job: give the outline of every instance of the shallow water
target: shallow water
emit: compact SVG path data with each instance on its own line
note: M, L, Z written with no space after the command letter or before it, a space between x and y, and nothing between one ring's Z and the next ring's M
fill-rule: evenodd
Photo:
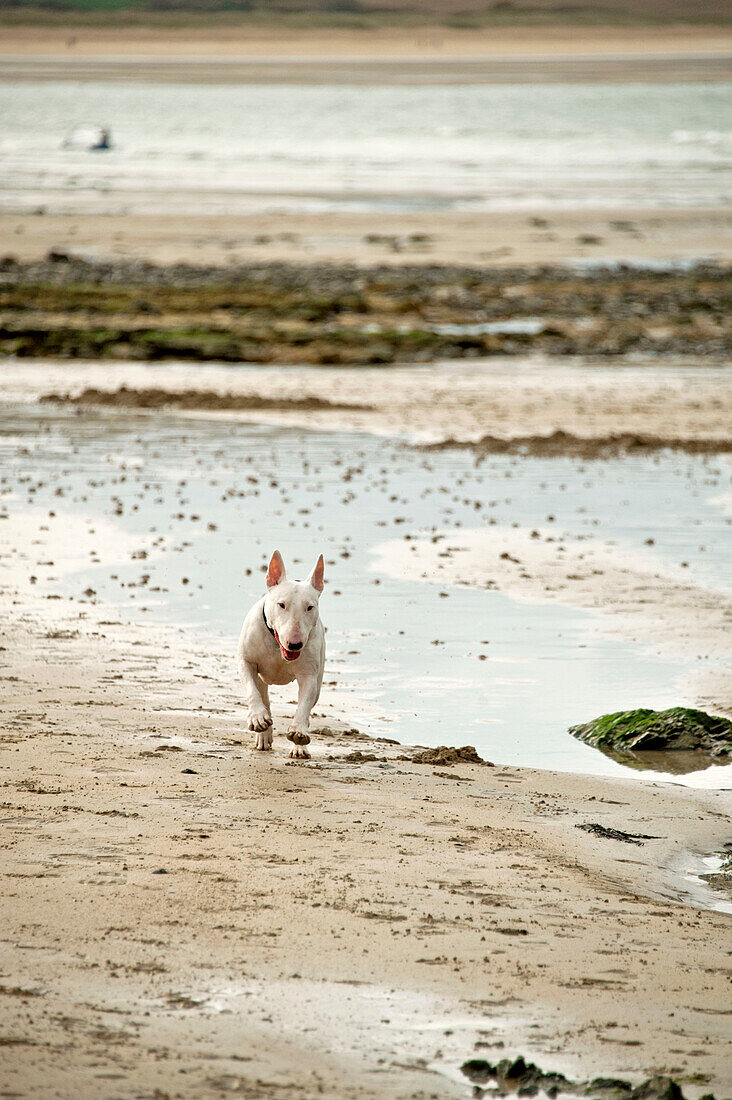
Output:
M732 914L732 899L729 895L729 887L726 896L725 891L705 880L705 876L719 873L726 864L720 855L705 855L689 852L673 864L669 869L673 872L680 887L679 893L682 898L702 908Z
M560 606L520 603L499 592L451 588L379 577L373 569L375 547L405 534L485 523L556 526L558 533L615 541L635 553L652 536L658 565L681 567L687 580L717 588L728 576L729 517L724 510L731 463L670 455L593 463L499 456L478 464L464 452L429 454L367 435L315 432L164 415L101 415L23 405L6 408L0 423L0 465L7 475L1 505L19 532L51 511L62 533L52 567L15 559L15 567L36 574L44 590L81 596L85 589L139 617L188 624L201 639L232 652L245 611L263 592L261 569L276 545L296 577L305 575L321 548L329 562L322 611L328 630L327 692L345 720L370 733L423 744L471 744L494 762L600 774L655 777L661 773L631 771L570 737L566 727L612 709L679 704L678 680L689 665L598 634L593 616ZM732 786L732 767L726 765L672 779L707 786ZM85 549L77 531L98 548L97 560Z
M50 213L234 213L255 210L413 210L436 209L518 210L531 208L713 206L731 202L729 169L732 165L732 105L727 84L600 84L416 87L389 86L128 84L101 82L4 82L0 88L0 210L25 211L41 208ZM104 153L62 146L78 127L109 127L114 147Z

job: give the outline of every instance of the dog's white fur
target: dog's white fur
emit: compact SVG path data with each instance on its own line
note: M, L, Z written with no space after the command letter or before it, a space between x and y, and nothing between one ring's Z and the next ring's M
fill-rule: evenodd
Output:
M325 632L319 617L319 598L324 586L324 563L322 554L305 582L288 581L280 551L274 551L266 575L267 593L250 610L243 624L238 647L238 669L248 706L248 727L256 733L255 748L268 751L272 746L272 724L268 688L272 685L284 685L296 679L298 683L298 704L286 737L295 743L289 756L309 758L310 754L305 746L310 742L309 731L310 714L320 694L325 660Z

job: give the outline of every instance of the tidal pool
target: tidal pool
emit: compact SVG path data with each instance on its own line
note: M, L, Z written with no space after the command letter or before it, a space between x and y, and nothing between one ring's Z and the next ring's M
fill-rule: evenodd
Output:
M326 689L345 721L371 734L417 744L474 744L481 756L498 763L600 774L659 777L660 771L632 771L569 736L567 727L604 712L638 706L663 707L683 702L678 685L690 662L654 655L640 646L599 635L593 615L560 606L522 603L499 592L389 579L374 572L374 548L390 540L420 533L493 523L503 527L551 524L559 534L614 542L632 553L652 538L659 563L679 567L697 585L722 588L728 568L730 460L664 454L599 462L498 456L478 462L466 451L427 452L369 435L288 429L208 418L90 412L20 403L5 408L0 423L1 511L15 524L47 515L68 532L49 565L35 562L30 544L15 547L6 563L28 571L46 591L108 602L139 618L184 624L203 641L231 652L233 677L236 638L245 612L263 591L263 569L274 547L281 550L292 576L303 577L322 549L328 562L322 612L328 631ZM732 786L732 765L667 778L705 786ZM79 552L74 530L84 530L95 549Z

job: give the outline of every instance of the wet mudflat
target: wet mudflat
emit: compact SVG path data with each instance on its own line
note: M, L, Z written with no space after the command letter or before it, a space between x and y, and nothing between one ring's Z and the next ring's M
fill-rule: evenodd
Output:
M591 463L574 458L476 457L465 451L428 452L354 432L308 431L224 420L16 405L5 409L1 427L3 563L40 593L109 604L140 620L185 624L220 653L232 652L243 615L262 590L262 566L277 545L297 576L321 547L328 562L328 585L323 607L329 646L325 699L364 732L425 745L473 743L484 757L499 763L618 775L634 773L569 737L567 727L604 711L677 703L690 661L598 633L593 615L568 607L531 605L496 590L424 583L392 575L378 566L395 542L439 538L449 554L449 533L468 528L540 528L544 539L609 546L622 557L649 556L656 567L712 590L724 584L729 533L729 460L666 453ZM730 784L729 766L692 772L684 781L714 786Z

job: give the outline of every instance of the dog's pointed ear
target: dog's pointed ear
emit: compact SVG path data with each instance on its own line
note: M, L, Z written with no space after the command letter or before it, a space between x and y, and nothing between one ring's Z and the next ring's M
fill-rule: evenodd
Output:
M322 592L324 587L324 561L322 553L318 559L308 579L308 583L319 592Z
M275 550L269 563L266 578L266 586L269 588L278 585L286 579L286 574L283 560L279 551Z

